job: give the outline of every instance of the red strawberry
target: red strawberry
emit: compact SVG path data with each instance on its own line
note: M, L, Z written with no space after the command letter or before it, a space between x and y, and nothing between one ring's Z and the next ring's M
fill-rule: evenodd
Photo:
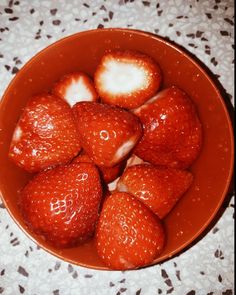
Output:
M165 236L162 225L157 217L139 201L132 196L126 193L118 193L113 194L106 199L103 206L97 226L96 233L96 245L99 256L104 260L105 264L113 269L125 270L126 269L132 269L144 266L152 262L162 251L164 246Z
M51 95L44 94L34 97L29 101L20 118L15 129L11 143L9 153L9 157L19 166L30 172L36 172L51 166L66 163L72 159L80 150L79 140L73 116L72 111L68 104L61 99Z
M87 163L80 163L61 166L42 172L35 176L26 186L21 193L20 198L20 205L26 222L35 233L43 235L46 239L56 247L68 247L85 241L93 234L96 221L98 217L98 211L100 202L102 195L102 190L98 171L93 164Z
M121 175L125 167L126 161L123 161L112 167L98 167L98 168L101 173L102 179L107 183L109 183L113 181ZM73 163L93 163L93 162L86 153L82 152L80 155L75 158L74 157Z
M142 202L157 215L161 219L165 217L172 209L176 203L187 190L191 184L193 177L191 173L187 171L174 169L175 168L156 167L150 164L141 164L133 166L127 168L121 177L118 182L117 189L132 194Z
M52 91L54 95L55 95L63 99L71 106L72 106L76 103L82 101L96 101L98 100L98 96L92 81L87 75L81 72L78 72L74 73L68 74L62 77L55 85Z
M76 119L79 136L82 147L95 164L99 166L111 167L119 163L126 157L136 144L141 135L141 124L136 116L120 108L103 104L92 102L82 102L76 104L73 108L74 114Z
M134 112L140 119L143 125L144 133L142 138L136 147L134 153L145 161L158 165L163 165L178 168L187 168L192 164L199 154L202 142L202 132L201 125L195 107L189 97L183 91L173 85L172 87L162 91L149 102L135 110Z
M110 183L112 182L119 177L122 173L125 167L126 162L125 160L112 167L99 167L99 169L101 172L103 178L106 183Z
M93 163L93 162L89 157L83 150L80 154L73 159L72 163Z
M117 50L115 51L110 51L103 56L96 70L94 78L94 83L99 95L105 103L111 104L130 109L136 108L152 97L159 89L161 81L161 72L159 66L151 57L139 52L128 50Z

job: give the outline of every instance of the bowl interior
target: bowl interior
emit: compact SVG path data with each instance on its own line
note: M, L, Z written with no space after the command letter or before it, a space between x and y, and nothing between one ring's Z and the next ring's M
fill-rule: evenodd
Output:
M168 236L168 240L164 252L153 263L162 261L177 253L191 243L208 225L218 210L226 194L232 173L233 159L233 140L230 120L219 92L205 72L194 60L177 48L161 38L142 32L117 29L97 30L80 33L61 40L42 51L23 67L16 76L6 91L1 103L0 114L0 187L4 202L11 215L20 227L36 242L47 251L69 262L93 268L107 269L97 255L92 241L79 247L63 250L55 249L44 241L41 237L31 233L25 225L17 205L17 196L19 191L32 176L17 167L8 159L7 155L12 134L23 107L31 96L50 90L54 82L67 73L75 71L82 71L92 76L99 61L105 50L112 49L131 49L141 51L153 57L159 64L162 70L164 78L162 88L174 84L186 91L195 103L203 125L204 139L203 146L200 156L191 168L194 175L194 182L191 188L178 203L174 210L163 220Z

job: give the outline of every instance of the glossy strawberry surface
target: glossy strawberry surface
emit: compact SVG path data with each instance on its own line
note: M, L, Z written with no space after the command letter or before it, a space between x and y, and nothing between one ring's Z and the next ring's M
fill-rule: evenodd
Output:
M61 166L40 173L33 178L24 188L20 195L20 206L26 222L33 231L41 235L55 247L69 247L85 241L93 235L95 225L97 221L99 207L102 195L102 191L99 174L95 166L89 163L80 163Z
M31 98L24 110L16 126L12 139L9 152L9 157L19 166L30 172L36 172L55 165L67 163L69 161L80 151L80 145L75 123L71 109L67 103L59 98L48 94L44 94Z
M82 147L95 164L99 166L111 167L119 163L127 157L134 147L140 138L142 133L142 128L138 118L136 116L129 112L120 108L95 102L82 102L76 104L73 108L80 140Z
M107 197L104 203L97 227L96 232L96 246L99 255L109 268L122 270L140 267L152 262L163 250L165 239L165 235L162 224L160 222L157 216L152 213L149 209L134 197L126 193L117 192Z
M173 86L160 92L148 102L135 110L133 111L141 120L143 127L143 136L136 147L134 153L145 161L158 165L162 165L177 168L187 168L192 164L199 155L202 143L202 129L200 121L197 114L195 106L186 93L175 86Z
M192 183L193 177L191 173L187 171L172 168L158 167L152 165L146 164L139 164L127 168L119 180L117 187L117 190L127 192L133 195L147 206L151 210L161 219L165 217L173 208L177 202L188 189Z

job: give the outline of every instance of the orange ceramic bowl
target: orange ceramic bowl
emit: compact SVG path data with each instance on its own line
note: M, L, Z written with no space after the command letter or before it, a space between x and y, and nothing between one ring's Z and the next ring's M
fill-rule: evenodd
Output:
M67 73L80 70L93 76L96 67L105 50L110 49L131 49L141 51L153 57L159 64L163 72L163 88L174 84L185 90L196 104L203 125L204 141L200 156L191 168L195 178L191 188L178 203L174 210L168 215L164 222L168 238L164 252L152 264L161 262L171 257L192 244L208 226L218 211L228 191L233 169L233 134L230 119L225 105L219 91L203 67L181 49L161 38L144 32L122 29L104 29L88 31L76 34L63 39L46 48L30 60L17 74L7 89L1 101L0 112L0 189L4 203L11 216L24 232L40 246L52 254L68 262L87 267L99 269L107 269L96 253L93 241L78 247L62 250L55 249L39 236L31 232L25 225L17 204L18 192L32 176L15 166L8 158L8 150L14 128L25 104L31 96L50 90L54 82Z

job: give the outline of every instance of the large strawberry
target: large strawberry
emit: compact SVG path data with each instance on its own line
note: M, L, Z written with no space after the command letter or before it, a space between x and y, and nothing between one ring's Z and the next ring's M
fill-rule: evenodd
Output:
M33 97L28 103L23 112L16 126L12 139L9 152L9 157L19 166L30 172L36 172L51 166L66 163L72 159L80 150L80 144L72 111L68 104L61 99L51 95L46 94Z
M85 73L79 72L73 72L75 73L68 74L62 77L54 86L52 90L52 93L57 96L63 99L71 106L80 101L96 101L99 99L92 81L89 76L88 77Z
M73 108L80 140L82 147L95 164L99 166L111 167L122 161L130 152L134 147L141 136L141 125L137 117L131 113L120 108L95 102L81 102L76 104Z
M160 167L154 166L150 164L139 164L127 168L119 180L117 187L118 191L123 191L132 194L142 202L150 209L162 219L171 211L176 203L182 196L187 190L191 184L193 178L191 173L187 171L183 170L179 170L172 168Z
M121 175L125 167L126 163L125 159L124 161L123 161L112 167L98 167L99 170L101 174L102 179L106 182L104 183L109 183L113 181ZM82 162L87 163L93 163L93 162L87 154L83 151L81 151L83 152L73 159L73 163L78 163Z
M96 245L99 256L102 258L106 265L112 268L121 270L138 268L151 263L162 251L164 246L165 236L163 228L157 216L156 216L144 205L135 198L127 193L121 193L114 193L106 198L98 222L96 232Z
M158 165L163 165L178 168L187 168L192 164L199 154L202 142L202 128L194 104L186 94L176 86L173 86L162 91L148 102L134 111L134 112L140 119L143 125L144 134L140 141L136 147L134 153L145 161Z
M56 247L68 247L86 241L93 234L96 221L98 217L98 211L100 202L102 195L102 191L99 174L95 166L89 163L80 163L78 164L72 164L58 167L44 171L35 176L26 186L20 194L20 206L26 222L34 232L44 236L47 240Z
M136 108L152 97L159 89L161 81L161 71L154 59L147 55L136 51L128 50L115 50L104 54L96 70L94 78L95 86L99 95L105 103L111 104L130 109Z

